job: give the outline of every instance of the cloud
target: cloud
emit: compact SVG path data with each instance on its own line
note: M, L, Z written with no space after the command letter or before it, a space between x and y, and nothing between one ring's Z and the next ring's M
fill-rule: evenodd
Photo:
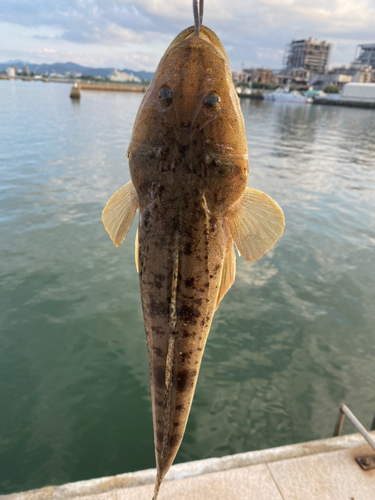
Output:
M45 48L43 49L29 49L26 51L30 53L47 54L53 54L57 53L57 50L53 49Z

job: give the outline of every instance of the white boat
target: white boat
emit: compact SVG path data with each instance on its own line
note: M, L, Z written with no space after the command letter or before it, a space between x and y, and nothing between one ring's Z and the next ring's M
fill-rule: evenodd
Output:
M298 91L294 91L290 92L287 90L278 88L273 92L269 94L264 94L264 100L268 101L279 102L289 103L304 104L310 104L313 102L312 98L304 96Z
M251 95L252 93L252 89L248 87L241 86L237 86L236 89L237 94L240 95Z

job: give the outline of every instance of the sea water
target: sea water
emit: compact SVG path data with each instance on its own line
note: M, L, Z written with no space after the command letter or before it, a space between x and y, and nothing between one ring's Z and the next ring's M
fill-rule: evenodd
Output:
M103 227L100 213L111 195L130 179L126 155L134 119L143 95L130 93L82 92L81 101L69 100L70 85L38 82L0 81L0 494L155 467L147 353L138 281L134 260L135 222L122 246L116 250ZM250 170L249 186L268 193L285 210L286 230L276 246L258 261L250 264L237 256L237 279L214 316L188 424L176 463L331 437L340 403L345 402L368 428L375 409L374 357L375 351L375 114L374 110L270 103L246 100L241 102L246 125ZM355 432L346 422L344 433Z

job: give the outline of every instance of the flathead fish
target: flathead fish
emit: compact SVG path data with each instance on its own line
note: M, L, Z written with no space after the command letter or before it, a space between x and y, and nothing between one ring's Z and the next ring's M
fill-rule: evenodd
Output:
M156 500L161 482L173 462L182 440L191 406L203 353L215 310L235 279L235 244L240 255L250 262L256 260L271 248L284 231L284 217L281 208L266 194L248 187L248 154L244 123L237 95L233 85L228 58L218 37L207 27L201 26L199 36L194 36L194 26L183 30L169 46L142 101L135 121L128 153L131 181L114 194L103 211L103 223L115 245L119 246L124 240L138 208L139 216L136 243L136 264L139 274L142 303L148 350L157 474L154 496Z

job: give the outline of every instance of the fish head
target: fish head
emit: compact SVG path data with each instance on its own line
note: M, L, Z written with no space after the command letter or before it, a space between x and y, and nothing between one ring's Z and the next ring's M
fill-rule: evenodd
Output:
M248 154L244 123L237 94L233 86L229 62L224 49L218 37L208 28L201 26L200 35L194 36L194 27L187 28L177 36L169 46L160 62L154 77L143 99L136 118L129 150L132 178L137 191L148 190L150 185L158 182L156 171L169 169L173 174L180 169L181 174L196 172L195 182L198 189L205 192L209 209L211 205L221 208L225 212L239 197L247 184L248 174ZM171 175L171 179L176 185L176 177Z

